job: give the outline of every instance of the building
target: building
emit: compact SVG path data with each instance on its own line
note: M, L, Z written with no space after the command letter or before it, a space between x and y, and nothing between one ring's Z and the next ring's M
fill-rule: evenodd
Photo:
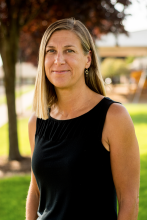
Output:
M99 55L101 58L112 57L124 57L133 56L138 57L142 56L147 56L147 30L141 30L143 31L129 32L127 37L125 34L120 34L116 37L114 34L110 33L106 35L102 35L100 40L97 40L96 42L97 48Z

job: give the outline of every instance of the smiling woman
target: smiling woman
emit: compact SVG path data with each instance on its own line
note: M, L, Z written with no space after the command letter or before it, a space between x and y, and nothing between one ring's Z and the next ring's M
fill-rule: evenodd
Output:
M49 26L43 36L40 47L39 57L38 72L36 80L34 101L33 102L33 109L36 113L39 118L48 119L48 107L51 107L57 100L57 90L55 91L56 88L53 83L49 79L59 81L63 83L67 82L72 75L71 82L75 83L74 81L78 74L82 74L83 79L83 83L87 85L90 89L100 94L105 95L105 90L103 80L101 75L99 69L98 61L96 52L92 37L87 29L80 21L72 19L64 19L56 22ZM68 70L68 75L65 76L59 79L59 75L56 70ZM88 67L89 77L85 77L83 73Z
M90 51L85 56L84 54L82 46L80 41L76 34L72 32L69 30L61 30L54 33L53 33L46 47L45 64L45 72L48 79L55 87L56 89L56 93L59 92L59 89L68 88L71 90L72 86L77 86L78 88L80 83L81 85L85 82L83 73L85 68L89 68L91 61L91 56Z
M123 106L105 96L105 90L102 78L99 69L97 56L92 38L86 27L79 21L72 18L57 21L49 26L44 35L41 42L39 56L38 73L36 79L33 107L34 112L29 121L29 135L32 157L32 166L31 181L27 199L26 210L26 220L75 220L90 219L137 220L138 210L139 180L139 149L134 130L134 126L128 113ZM116 195L117 195L119 206L119 212L117 217L117 210Z

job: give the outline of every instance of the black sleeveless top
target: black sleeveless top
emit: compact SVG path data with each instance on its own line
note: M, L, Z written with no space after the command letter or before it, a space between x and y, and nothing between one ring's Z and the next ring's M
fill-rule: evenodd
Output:
M76 118L65 120L59 120L55 119L50 116L48 120L44 120L37 118L37 124L35 138L35 147L32 160L32 168L36 178L40 193L40 200L37 214L39 215L38 220L74 220L97 219L109 220L107 219L116 220L117 218L117 212L116 193L111 171L110 158L110 152L105 149L101 141L103 128L107 112L109 107L114 101L105 97L92 109L88 112Z

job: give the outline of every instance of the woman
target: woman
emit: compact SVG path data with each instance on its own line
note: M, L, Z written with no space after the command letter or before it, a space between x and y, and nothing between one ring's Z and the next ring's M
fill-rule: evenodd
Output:
M88 219L137 220L139 197L139 149L134 130L134 126L128 113L122 105L106 97L102 78L99 72L97 57L92 38L86 27L79 21L71 18L57 21L49 26L43 36L40 47L39 58L38 72L36 80L33 107L34 112L29 121L29 136L32 155L32 166L31 181L27 199L26 210L26 220L75 220ZM118 216L117 217L116 198L116 194L119 206Z

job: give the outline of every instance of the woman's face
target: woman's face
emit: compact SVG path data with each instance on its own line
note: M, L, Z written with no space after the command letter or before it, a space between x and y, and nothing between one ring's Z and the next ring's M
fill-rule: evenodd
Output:
M82 84L85 84L84 73L84 69L90 67L91 59L90 51L88 55L84 55L84 52L82 48L81 43L79 39L76 34L71 31L67 30L61 30L53 33L47 44L46 48L45 61L45 72L48 79L55 87L56 88L70 88L76 85L82 86Z

